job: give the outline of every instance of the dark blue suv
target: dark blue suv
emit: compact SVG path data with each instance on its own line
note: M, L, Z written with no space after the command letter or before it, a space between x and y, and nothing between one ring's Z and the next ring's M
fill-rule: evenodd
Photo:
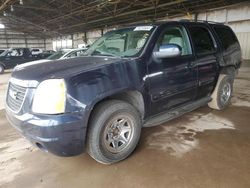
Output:
M229 105L232 92L234 77L241 64L241 51L239 43L233 31L226 25L204 22L179 21L145 25L133 26L109 32L96 41L86 52L85 56L71 59L59 60L32 65L21 65L16 67L10 79L6 101L6 111L9 122L22 134L35 145L41 149L62 156L74 156L86 151L97 161L105 164L109 164L123 160L133 152L140 138L141 128L157 125L207 104L212 108L220 110Z

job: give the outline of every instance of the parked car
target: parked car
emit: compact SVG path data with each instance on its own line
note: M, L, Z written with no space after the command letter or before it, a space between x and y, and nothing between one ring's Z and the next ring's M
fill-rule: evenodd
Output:
M45 53L53 54L57 51L51 50L46 50L42 52Z
M31 61L39 59L41 59L41 57L37 56L31 54L31 52L29 48L13 48L6 50L0 54L0 74L2 74L3 73L5 69L11 69L15 67L17 65L25 63Z
M43 50L38 48L32 48L31 50L31 54L34 55L38 55L43 53Z
M17 68L23 68L27 66L34 65L32 64L37 64L46 62L60 59L64 59L76 57L83 56L85 51L85 49L63 49L59 51L44 59L40 59L35 61L33 61L20 65L15 68L19 69Z
M4 52L6 49L0 49L0 54Z
M53 50L44 50L46 51L42 51L44 52L39 55L43 58L46 58L54 54L55 53L57 53Z
M148 127L158 125L207 104L214 109L222 110L230 104L234 79L236 73L242 63L240 45L233 31L226 25L204 22L182 22L171 22L129 27L109 32L96 41L86 52L86 56L77 58L65 59L27 66L14 71L10 80L6 102L7 117L11 124L22 134L35 145L42 150L50 152L60 156L72 156L77 155L85 151L98 162L109 164L120 161L128 157L134 150L139 140L142 127Z

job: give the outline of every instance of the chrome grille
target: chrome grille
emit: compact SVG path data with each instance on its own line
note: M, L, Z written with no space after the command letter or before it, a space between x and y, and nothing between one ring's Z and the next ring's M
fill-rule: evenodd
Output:
M17 85L10 82L9 85L7 97L7 104L11 110L16 111L14 112L18 112L21 108L23 103L27 88L20 86Z

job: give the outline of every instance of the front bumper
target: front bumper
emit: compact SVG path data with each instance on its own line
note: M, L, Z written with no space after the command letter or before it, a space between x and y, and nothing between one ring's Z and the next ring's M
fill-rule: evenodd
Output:
M81 113L54 115L36 115L27 113L20 115L13 113L10 109L6 108L6 116L9 122L25 137L34 145L45 151L50 152L56 155L61 156L72 156L80 154L84 152L86 132L86 128L83 114Z

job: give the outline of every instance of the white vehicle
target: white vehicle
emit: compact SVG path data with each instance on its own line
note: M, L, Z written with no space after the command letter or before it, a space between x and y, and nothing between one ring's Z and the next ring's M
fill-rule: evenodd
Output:
M85 54L83 53L87 50L84 48L80 48L78 49L74 49L70 51L65 54L60 58L58 59L72 58L82 56Z
M15 69L17 69L21 68L35 64L43 63L46 62L55 60L71 58L82 56L85 54L83 53L87 50L85 48L82 48L78 49L63 49L51 55L45 59L41 59L39 60L33 61L20 65L16 66Z
M76 57L83 56L83 55L86 50L85 48L81 48L77 49L64 49L59 51L45 59L52 60L61 59L72 58Z
M33 55L37 55L43 53L43 50L38 48L32 48L31 51L32 56Z

